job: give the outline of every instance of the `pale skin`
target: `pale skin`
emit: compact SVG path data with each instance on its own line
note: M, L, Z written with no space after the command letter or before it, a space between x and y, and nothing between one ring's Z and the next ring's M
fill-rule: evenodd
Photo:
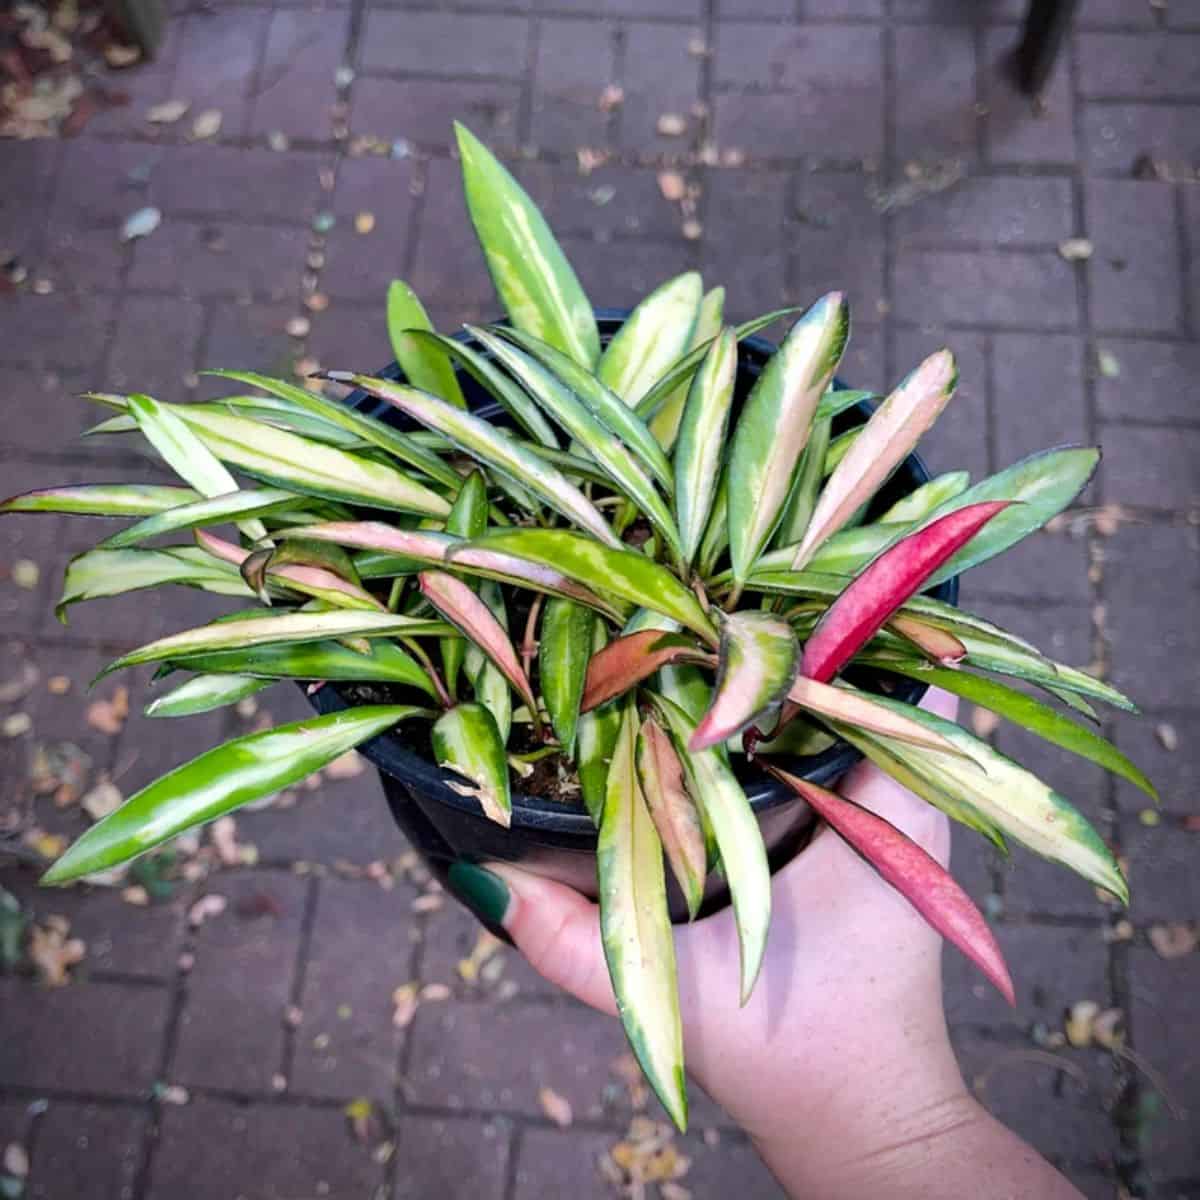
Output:
M1081 1194L1037 1153L987 1113L966 1088L950 1047L942 1002L940 941L913 909L831 831L822 827L802 854L773 878L771 932L760 979L747 1006L739 1008L736 983L737 938L729 909L676 932L679 987L689 1073L743 1127L789 1197L827 1200L941 1200L1023 1198L1078 1200ZM510 900L502 922L517 946L543 976L603 1013L617 1013L601 947L597 906L572 890L505 864L487 864L509 886ZM838 791L894 823L945 865L950 855L948 819L873 768L863 764L844 777ZM925 707L952 718L957 702L943 692L929 695Z

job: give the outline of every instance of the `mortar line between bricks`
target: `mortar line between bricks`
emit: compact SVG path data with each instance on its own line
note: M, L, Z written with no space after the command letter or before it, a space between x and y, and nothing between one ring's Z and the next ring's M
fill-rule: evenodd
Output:
M1073 99L1073 133L1078 163L1072 188L1076 227L1084 237L1089 232L1087 200L1083 164L1086 160L1085 110L1082 96L1078 33L1071 32L1066 46L1070 88ZM1099 567L1094 578L1089 572L1089 589L1092 599L1090 628L1091 660L1107 666L1110 660L1107 637L1094 615L1105 611L1104 560L1099 537L1093 528L1085 533L1089 564ZM1118 942L1110 942L1107 949L1107 971L1111 1002L1124 1010L1129 1027L1129 983L1127 958ZM1075 262L1078 307L1084 335L1084 353L1091 359L1095 353L1095 340L1092 322L1090 277L1085 261ZM1118 1162L1117 1173L1123 1183L1133 1178L1140 1165L1140 1148L1136 1134L1132 1136L1119 1116L1124 1104L1115 1106L1111 1121L1118 1145L1132 1151L1133 1163ZM1120 828L1115 781L1107 772L1103 777L1101 804L1114 853L1120 854ZM1084 369L1083 383L1088 441L1098 444L1099 422L1095 371ZM1140 1092L1139 1079L1120 1065L1116 1065L1123 1099L1128 1095L1136 1105ZM1102 502L1105 497L1105 473L1102 461L1098 466L1097 491ZM1102 733L1111 739L1113 732L1112 717L1102 717Z
M273 2L267 12L258 36L258 41L253 68L248 79L243 81L243 97L246 102L241 131L242 137L249 137L254 128L255 118L261 93L267 52L274 15L275 7Z
M289 995L289 1004L302 1011L303 1001L317 915L320 899L320 876L315 874L308 877ZM281 1014L284 1027L284 1033L280 1057L280 1073L285 1081L290 1081L294 1066L297 1037L297 1028Z
M534 97L537 87L537 67L539 59L541 39L541 15L531 13L527 17L525 70L522 75L518 103L517 126L516 134L518 147L532 144L532 130Z
M417 189L413 195L405 235L405 243L402 261L403 265L404 277L411 279L414 274L424 221L424 216L430 180L428 162L419 161L415 164L414 181ZM378 308L377 303L368 307L364 307L363 311L377 312ZM426 297L424 303L431 299Z
M889 187L894 183L896 160L896 129L895 110L897 90L895 40L892 21L893 11L892 0L883 0L882 9L886 22L880 34L883 75L882 103L883 107L883 176ZM886 308L882 334L884 380L889 381L896 378L897 336L898 322L894 316L896 308L895 286L895 218L892 211L881 213L882 251L882 294Z
M1193 270L1192 243L1186 211L1184 184L1176 183L1173 187L1177 240L1179 244L1181 296L1181 325L1185 335L1195 335L1199 333L1192 301Z
M184 927L174 974L170 984L167 1019L164 1028L160 1055L155 1078L160 1082L168 1079L178 1043L180 1029L187 996L187 972L182 965L183 956L194 952L194 932L184 919ZM142 1102L147 1118L139 1163L132 1189L132 1200L145 1200L149 1193L154 1158L161 1131L161 1108L152 1091ZM182 907L185 914L189 911L202 884L198 882L180 889L186 899Z
M503 1200L516 1200L518 1161L524 1143L525 1125L523 1121L515 1120L509 1136L509 1151L502 1194Z

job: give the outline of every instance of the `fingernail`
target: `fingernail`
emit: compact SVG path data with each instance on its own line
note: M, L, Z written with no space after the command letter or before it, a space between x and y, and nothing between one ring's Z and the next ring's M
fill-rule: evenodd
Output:
M510 903L510 893L507 885L498 875L476 864L460 861L451 866L448 875L449 890L481 920L497 926L501 925Z

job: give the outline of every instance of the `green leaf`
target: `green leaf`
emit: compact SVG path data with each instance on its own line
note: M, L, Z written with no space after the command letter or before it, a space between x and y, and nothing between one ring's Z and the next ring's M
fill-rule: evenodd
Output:
M306 494L358 504L445 518L451 505L437 493L394 468L364 457L235 415L192 412L183 407L184 418L217 457L244 470L247 474Z
M288 382L250 372L210 371L209 374L242 382L262 389L302 410L310 412L326 422L352 433L370 445L375 446L447 487L457 490L461 481L459 475L433 453L421 446L413 434L403 433L340 402L333 401Z
M809 563L816 548L850 519L873 495L899 464L909 455L923 433L929 429L952 396L959 374L952 354L945 349L926 358L876 409L826 483L792 565L797 570Z
M650 423L651 430L658 443L669 452L674 447L690 387L685 380L677 386L658 409ZM711 349L710 343L721 333L723 322L725 291L723 287L715 287L705 294L700 304L695 323L688 345L689 350L699 346ZM735 344L734 353L735 373L737 356Z
M686 902L690 919L695 919L703 899L707 864L705 837L699 813L685 786L682 764L670 738L652 715L642 723L637 740L637 769L645 800L673 873Z
M489 712L495 722L503 743L507 745L511 729L512 711L512 693L507 679L489 658L474 643L468 643L464 665L467 675L473 685L476 700ZM480 596L502 628L508 630L508 620L503 591L498 583L492 580L482 580L480 586Z
M684 273L662 284L639 303L615 334L603 352L597 370L598 379L633 408L667 368L685 352L689 345L703 295L703 286L699 274L693 271Z
M120 657L102 671L97 680L117 670L150 662L183 660L190 656L266 645L357 637L412 637L426 635L443 635L453 632L444 622L384 613L346 610L322 612L293 612L268 616L254 616L238 621L222 620L158 639Z
M679 554L679 536L669 510L636 458L611 430L602 423L577 396L548 370L518 348L484 330L468 325L466 329L514 375L541 406L600 466L616 486L634 501L675 553Z
M818 405L814 420L833 420L833 418L865 401L874 401L878 398L873 392L836 387L826 391Z
M234 674L199 674L168 693L157 697L144 708L146 717L180 717L212 711L238 702L270 686L270 682L253 676Z
M170 408L145 395L133 394L128 397L127 411L136 421L141 432L172 469L204 496L213 497L239 490L237 482L214 454ZM251 518L242 523L242 530L251 541L264 538L267 531L259 520Z
M591 369L599 357L599 338L592 309L577 278L540 211L509 171L459 122L454 123L467 206L498 295L514 325L537 336Z
M437 347L458 361L462 366L513 418L534 441L544 447L557 448L559 444L558 438L537 407L521 388L500 371L487 359L461 340L434 333L413 333L410 337Z
M1157 802L1158 794L1148 777L1110 742L1029 695L992 680L963 671L907 662L893 662L887 668L892 671L943 689L990 710L1048 741L1097 764L1131 782Z
M744 610L722 619L718 674L710 706L696 727L688 744L688 751L694 753L724 742L746 728L782 701L796 676L800 661L800 647L793 632L786 622L767 613Z
M677 1127L687 1130L687 1100L674 947L667 903L662 848L639 784L635 758L638 725L635 706L627 704L622 707L621 722L608 779L597 850L601 935L619 1012L627 1037L648 1081Z
M1128 903L1128 889L1115 858L1095 829L1064 797L985 743L953 723L926 711L878 696L875 703L900 710L955 743L974 762L964 762L884 738L877 739L900 761L915 765L935 783L979 811L1005 833L1043 857L1066 865L1084 878Z
M148 517L107 538L98 545L107 548L125 548L165 533L257 517L302 507L306 502L304 497L279 489L238 490L224 495L193 501Z
M426 342L410 337L411 330L432 331L433 327L423 306L411 287L401 280L394 280L389 284L386 307L388 334L395 357L407 380L414 386L435 395L459 408L467 407L455 373L445 356Z
M670 463L649 429L624 402L597 377L565 355L530 335L506 326L495 326L493 332L513 342L558 379L587 409L598 421L620 440L664 489L670 490L672 479Z
M200 494L191 488L134 484L84 484L37 490L14 496L0 504L0 512L42 512L107 517L148 516L200 499Z
M262 679L292 679L337 682L388 682L416 688L435 699L436 692L424 669L398 645L387 639L372 639L367 653L360 653L334 641L324 641L260 646L249 649L192 654L178 660L178 665L187 669L219 674L240 674Z
M728 505L728 468L722 470L719 476L709 518L699 547L697 567L701 576L706 577L711 575L717 562L728 546L729 538Z
M915 522L924 520L943 504L960 496L969 487L969 473L965 471L954 471L937 476L901 498L880 516L875 523L880 525Z
M676 620L714 645L717 640L715 629L693 593L667 570L641 554L624 548L610 548L569 530L496 530L464 546L453 546L447 555L451 565L458 565L465 550L495 551L554 569L590 589L614 595L637 606L650 608Z
M776 546L789 546L800 541L807 529L815 509L824 475L824 465L831 438L832 420L818 416L814 420L810 437L802 453L780 521L771 542ZM759 568L756 563L752 578Z
M696 344L670 367L663 374L650 390L643 395L636 405L637 414L645 421L651 422L675 391L688 382L709 348L708 341ZM791 307L775 310L735 327L739 342L776 321L796 314L799 310Z
M621 723L622 705L614 702L580 715L577 727L576 764L584 803L595 825L599 827L603 810L609 768ZM603 622L593 621L591 648L593 655L604 647L608 639Z
M462 538L471 538L483 533L487 525L488 505L486 483L482 472L476 470L471 473L464 484L446 521L447 534ZM446 683L451 695L455 695L458 675L467 648L461 637L442 640L440 646Z
M470 783L461 785L447 780L447 786L462 795L477 799L486 817L508 829L511 821L511 798L504 742L490 713L479 703L461 703L446 711L432 727L431 738L435 758L440 766L464 777Z
M740 590L779 519L800 454L810 434L814 411L840 360L849 333L849 311L840 293L830 293L814 304L796 324L764 368L747 399L734 430L728 468L732 484L729 494L729 537L734 585Z
M737 344L733 329L726 329L714 340L693 379L678 428L678 439L674 452L675 482L675 502L684 559L689 565L694 561L712 510L722 464L737 367Z
M1032 532L1040 528L1069 505L1088 483L1100 459L1100 451L1094 448L1068 448L1039 452L984 480L945 503L931 514L931 519L959 507L984 501L1000 499L1014 501L1007 510L990 523L931 578L929 586L934 586L1003 552Z
M694 753L685 749L694 734L695 724L679 706L661 695L652 693L648 696L671 733L688 778L689 792L713 830L732 899L741 953L741 998L743 1005L751 994L760 969L770 923L771 903L770 871L762 834L749 802L732 771L723 747L717 746Z
M538 651L540 687L552 725L567 757L573 756L582 696L591 650L594 615L588 608L560 598L550 598L546 603L543 612Z
M339 374L329 376L355 385L387 401L427 427L445 435L474 458L504 474L513 481L532 492L567 519L577 524L608 545L617 546L620 542L601 514L567 478L518 442L506 436L489 423L417 390L368 376Z
M426 710L405 706L365 706L281 726L238 738L205 753L165 775L130 797L122 806L86 831L42 877L42 884L57 885L120 865L197 825L206 823L247 803L291 786L346 752L411 717L431 715Z
M70 560L65 573L62 596L55 610L59 620L65 622L66 608L80 601L113 596L168 584L182 584L218 594L250 599L254 596L236 569L217 561L196 547L181 547L164 550L130 549L123 550L93 549Z

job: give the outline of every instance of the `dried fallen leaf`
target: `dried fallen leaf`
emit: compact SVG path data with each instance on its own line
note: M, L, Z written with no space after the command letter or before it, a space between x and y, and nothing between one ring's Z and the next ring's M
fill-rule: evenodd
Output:
M408 1028L415 1016L418 1005L418 984L410 982L394 989L392 995L393 1010L392 1019L393 1026L398 1029Z
M27 733L33 728L32 716L25 712L17 712L7 716L0 726L0 731L8 738L17 738Z
M307 317L295 316L288 320L284 330L291 338L302 339L308 336L311 328L311 323ZM249 711L249 716L253 716L258 707L251 697L238 702L239 706L239 715L241 715L240 706L248 701L255 706Z
M1169 752L1174 752L1178 747L1178 735L1174 726L1166 722L1162 722L1156 725L1155 732L1157 738L1162 747Z
M22 839L24 844L46 859L52 861L58 858L65 851L67 844L67 839L62 835L50 833L42 829L36 827L26 831Z
M134 884L123 889L121 894L123 902L138 907L147 907L150 902L150 897L146 888L139 884Z
M373 1111L373 1105L371 1101L365 1098L358 1098L347 1104L343 1110L350 1123L352 1132L356 1140L361 1144L367 1144L371 1138Z
M326 294L319 292L313 292L303 299L305 306L311 311L317 313L325 311L329 306L329 298Z
M440 910L444 904L444 897L437 893L425 893L415 899L412 903L411 908L414 913L426 913Z
M97 782L80 800L81 806L94 821L100 821L120 807L124 799L120 791L104 773Z
M326 775L331 779L345 779L354 778L362 774L365 769L365 762L357 751L352 750L327 764L323 769Z
M1116 378L1120 376L1121 372L1120 362L1112 352L1105 349L1098 349L1097 354L1097 363L1101 375L1106 378Z
M42 983L49 987L62 987L70 981L69 969L84 958L87 946L81 939L68 937L70 926L65 918L52 916L31 928L28 953Z
M10 574L13 583L18 587L24 590L35 590L40 578L40 569L37 563L28 559L18 559L13 563Z
M621 106L624 102L625 96L623 88L615 84L609 84L602 91L598 101L600 111L607 113Z
M85 711L85 719L88 725L97 730L110 736L114 736L120 733L129 712L129 695L127 686L120 685L115 690L110 699L93 701Z
M223 120L223 115L220 109L207 109L199 113L193 122L190 135L192 140L205 140L215 137L220 131Z
M54 695L63 695L70 691L72 684L71 680L67 676L61 675L56 675L47 680L47 691Z
M1123 1045L1125 1039L1124 1026L1124 1012L1118 1008L1109 1008L1098 1014L1092 1022L1092 1037L1094 1042L1103 1048L1111 1050Z
M538 1098L540 1106L547 1117L555 1124L562 1128L569 1128L573 1122L573 1113L571 1105L567 1099L549 1087L539 1088Z
M1065 1036L1070 1045L1081 1048L1091 1045L1093 1038L1093 1024L1101 1011L1100 1004L1090 1000L1076 1002L1068 1012L1064 1025Z
M997 714L985 708L976 706L972 708L970 719L973 731L978 737L985 739L991 736L999 726L1000 718Z
M457 965L458 974L467 984L473 984L479 981L481 970L503 945L501 941L485 929L480 929L474 946L469 956L460 960Z
M1157 954L1163 959L1173 959L1183 957L1195 951L1200 944L1200 937L1194 924L1179 922L1153 925L1148 932L1150 942Z
M686 182L684 178L679 172L668 170L659 173L657 179L660 192L665 199L672 202L682 200L686 192Z
M190 1094L186 1088L180 1085L168 1085L158 1084L155 1089L155 1094L161 1103L177 1106L183 1106L188 1104L190 1100Z
M241 848L236 839L236 821L232 816L226 815L214 822L209 831L210 840L216 850L219 861L225 866L233 866L240 865L242 861Z
M373 213L368 211L361 211L355 215L354 225L356 232L361 235L367 235L371 233L375 227L376 219Z
M1094 246L1089 239L1081 237L1074 237L1062 241L1058 247L1058 252L1063 259L1070 262L1079 261L1085 261L1091 258L1094 252Z
M183 99L174 99L152 106L146 113L146 121L155 124L172 124L180 120L188 111L190 107L190 101Z
M674 113L664 113L659 116L656 123L656 129L659 135L670 137L678 137L686 133L687 127L686 119L682 115Z
M114 43L110 43L104 47L104 58L108 65L115 69L122 69L133 65L141 60L142 54L139 47Z
M17 675L10 679L0 683L0 704L7 704L14 703L22 699L32 691L39 681L40 673L35 665L27 660L23 660Z
M430 983L421 988L420 999L426 1002L439 1002L447 1000L451 997L451 990L448 985L441 983Z
M29 1175L29 1158L27 1152L22 1144L14 1142L6 1146L3 1157L3 1169L10 1176L18 1180L23 1180Z
M686 240L697 240L703 235L703 225L697 220L693 218L685 221L681 228L681 233Z
M145 237L153 233L161 225L162 215L158 208L151 206L147 206L137 210L128 216L121 227L120 240L126 242Z
M188 914L188 923L193 929L198 928L208 920L216 917L224 913L228 906L228 901L226 896L214 893L209 893L200 897L190 908Z

